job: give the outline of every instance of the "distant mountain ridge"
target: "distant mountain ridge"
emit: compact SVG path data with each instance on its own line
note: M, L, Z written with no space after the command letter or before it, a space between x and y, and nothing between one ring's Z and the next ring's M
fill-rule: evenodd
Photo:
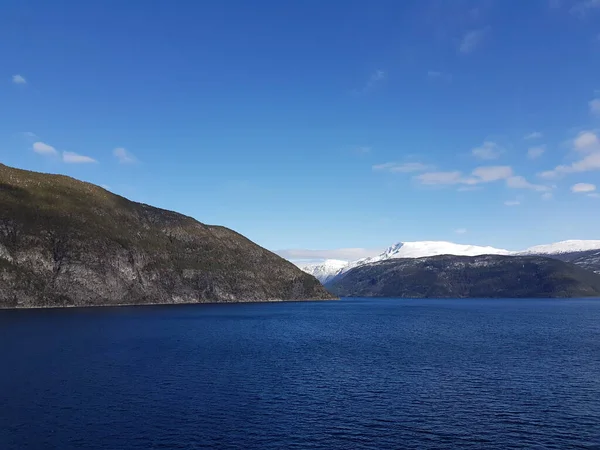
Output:
M377 256L347 262L344 266L342 261L336 260L336 264L323 263L301 266L302 270L314 276L322 282L327 283L344 273L356 267L391 259L428 257L442 255L465 256L495 255L516 256L529 256L542 255L572 263L591 271L600 272L600 240L568 240L551 244L535 246L522 251L512 251L486 246L466 245L443 241L430 241L400 242L393 245Z
M339 296L419 298L547 298L600 297L600 275L584 269L573 264L547 257L536 256L504 255L460 256L441 255L433 257L390 259L360 266L334 278L326 287Z

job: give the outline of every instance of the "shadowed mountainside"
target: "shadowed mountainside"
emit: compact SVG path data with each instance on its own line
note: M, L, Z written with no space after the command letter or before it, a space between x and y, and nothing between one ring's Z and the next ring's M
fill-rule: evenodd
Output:
M333 292L341 296L395 297L412 298L513 298L542 297L546 298L565 297L600 297L600 275L594 273L572 264L550 258L535 256L511 256L489 255L471 257L445 255L439 256L409 259L393 259L357 267L335 278L327 287Z

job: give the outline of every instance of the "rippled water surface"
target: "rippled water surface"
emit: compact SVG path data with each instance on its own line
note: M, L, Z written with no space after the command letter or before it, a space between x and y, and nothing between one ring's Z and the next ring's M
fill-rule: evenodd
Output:
M0 311L0 449L87 448L116 449L183 448L328 448L332 449L435 448L600 448L600 300L433 300L347 299L337 302L212 305L12 311Z

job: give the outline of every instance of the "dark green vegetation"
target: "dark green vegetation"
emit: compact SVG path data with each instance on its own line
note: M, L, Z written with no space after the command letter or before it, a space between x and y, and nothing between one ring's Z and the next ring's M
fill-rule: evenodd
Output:
M342 296L397 297L410 298L513 298L600 297L600 275L563 261L538 256L501 256L491 255L471 257L445 255L441 256L412 259L394 259L355 268L336 278L328 287L333 292Z
M600 273L600 250L588 250L590 251L574 252L551 255L547 255L550 257L575 264L585 269L596 272L596 273Z
M94 185L63 176L44 174L10 168L0 164L0 307L72 306L130 304L327 299L333 298L316 279L282 258L258 246L241 235L225 227L205 225L187 216L130 201Z

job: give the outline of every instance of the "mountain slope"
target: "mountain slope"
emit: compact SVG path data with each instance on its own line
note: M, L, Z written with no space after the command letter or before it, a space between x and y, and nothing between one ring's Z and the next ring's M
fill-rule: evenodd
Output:
M0 164L0 307L54 306L198 302L224 302L311 299L328 299L332 297L314 277L304 273L291 263L258 246L239 234L224 227L205 225L187 216L130 201L94 185L63 176L38 173L15 169Z
M550 297L600 297L600 276L574 265L553 259L535 256L512 256L490 255L471 257L448 255L413 259L394 259L361 266L355 268L333 280L328 286L331 291L342 296L357 296L423 298L483 298L488 297L505 298Z

